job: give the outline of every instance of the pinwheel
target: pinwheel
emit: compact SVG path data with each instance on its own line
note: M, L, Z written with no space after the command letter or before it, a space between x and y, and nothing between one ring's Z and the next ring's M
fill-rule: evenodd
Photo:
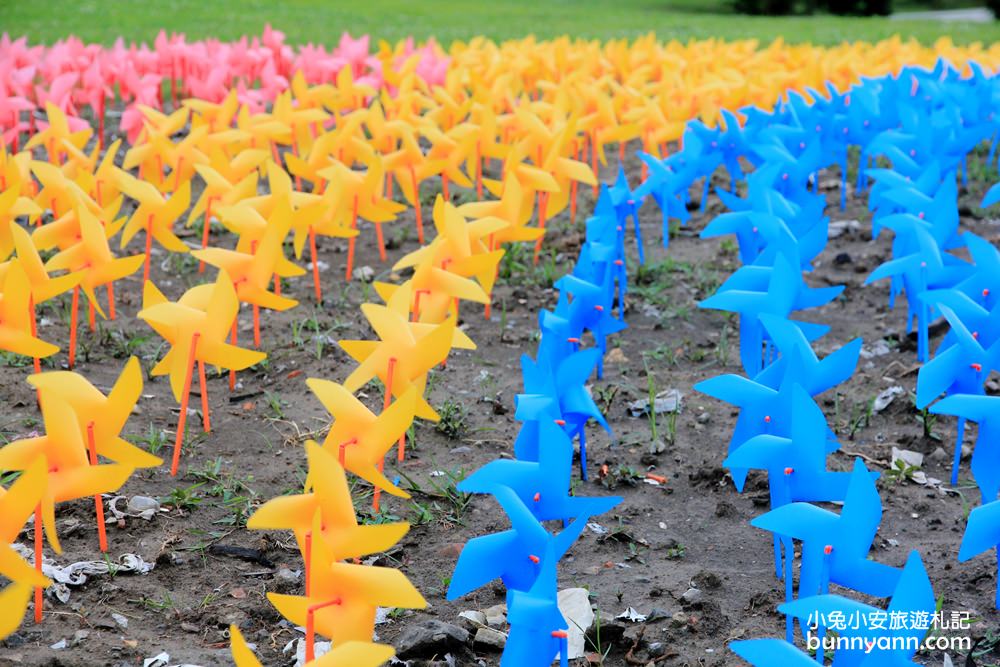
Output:
M85 437L90 465L97 465L99 455L109 459L114 462L136 468L156 467L162 463L162 459L150 454L121 438L120 434L137 402L142 390L142 375L138 359L132 356L107 397L82 376L72 372L49 372L28 378L28 382L38 390L40 402L60 401L68 405L75 414L81 437ZM102 497L95 494L95 506L101 552L107 552L107 542Z
M955 312L939 302L938 308L951 326L950 334L954 337L955 342L947 348L939 349L938 353L919 370L917 381L917 395L916 402L919 409L924 408L944 392L951 394L957 393L980 394L987 376L994 369L1000 369L1000 308L995 308L978 325L972 332ZM951 480L953 485L957 483L964 430L964 418L959 416Z
M845 499L851 474L826 471L827 439L827 426L823 413L803 388L796 386L792 389L792 411L789 437L762 434L751 437L729 454L722 464L727 467L738 469L763 468L767 471L772 510L794 501L839 501ZM778 576L785 579L786 599L792 600L792 579L791 562L794 556L791 540L775 534L775 563ZM783 543L785 558L784 574L780 573L782 560L779 543ZM786 632L790 640L792 629L790 624Z
M511 521L512 529L472 539L467 542L460 555L446 595L450 601L484 586L494 579L500 578L507 590L508 604L516 591L528 592L539 577L541 554L551 553L557 561L568 550L579 536L590 517L590 513L581 513L556 536L549 533L512 489L501 485L490 490Z
M19 179L13 180L4 188L0 188L0 258L7 259L15 247L13 236L9 230L17 225L14 219L24 216L36 217L41 215L42 209L30 199L21 195Z
M430 142L431 146L427 154L427 159L439 164L441 168L442 195L447 202L451 202L449 184L453 182L463 188L473 188L473 183L461 169L461 165L467 161L469 155L473 153L477 138L475 128L459 125L444 131L431 124L426 124L418 130L424 139ZM442 110L450 116L457 118L465 115L464 110L449 109L443 106ZM447 97L442 91L437 94Z
M356 558L384 551L399 541L409 529L409 524L403 523L358 526L344 470L334 453L321 448L316 442L308 440L306 446L309 468L305 494L277 496L258 508L248 520L247 527L252 530L294 530L301 551L304 555L307 577L313 568L312 546L313 540L322 540L330 558L337 561ZM312 529L317 513L320 518L321 533L313 534ZM309 578L304 591L310 595Z
M62 250L46 262L45 267L47 271L67 270L71 273L80 277L79 287L87 295L89 303L104 317L104 313L100 306L94 290L101 285L108 285L109 313L114 318L114 282L137 271L144 261L142 255L118 258L112 255L102 223L82 206L75 211L79 220L80 238L76 243ZM71 313L69 355L69 366L72 370L75 358L78 303L78 291L75 287Z
M613 294L609 293L599 285L571 274L559 279L554 285L561 293L554 313L566 319L569 331L580 332L587 330L592 332L597 347L601 352L597 365L597 376L599 380L603 375L603 357L606 351L607 336L624 330L627 325L614 317L611 312L613 304Z
M315 246L315 233L333 236L348 236L348 257L345 273L345 281L352 278L355 241L354 233L359 218L372 222L376 230L380 257L384 262L386 258L382 227L383 223L393 220L405 207L385 198L382 192L384 177L380 159L372 159L364 173L353 170L338 162L320 172L332 184L328 192L334 193L335 207L329 199L317 204L326 208L327 214L321 217L316 225L309 228L311 251ZM300 240L299 226L296 230L296 253L300 255L304 239ZM349 224L344 224L343 216L338 212L350 209L351 213ZM338 213L331 215L332 210Z
M42 525L50 545L58 553L62 552L56 531L55 503L117 490L128 478L134 469L130 466L116 463L110 464L92 465L88 459L76 416L69 404L58 401L45 401L40 405L47 434L14 441L0 448L0 467L5 470L28 470L40 461L47 472L42 485L44 490L35 511L35 571L41 573ZM35 620L40 623L42 615L41 587L35 586Z
M412 130L407 129L399 132L400 146L396 151L385 156L384 161L385 170L393 175L407 201L413 206L415 212L418 243L424 245L424 236L419 188L423 181L441 172L444 166L443 162L429 160L420 149L416 136Z
M798 590L799 599L825 591L829 581L875 597L883 597L891 594L899 579L899 572L888 566L867 558L882 515L881 504L874 482L859 458L854 466L840 515L804 502L793 502L777 508L751 521L751 525L785 537L802 540L802 560Z
M417 395L415 387L411 387L394 402L387 405L379 415L374 414L342 385L324 380L309 378L307 384L335 420L322 445L332 455L336 455L341 466L379 488L399 497L408 498L408 494L389 481L381 471L386 452L404 436L415 415ZM403 451L401 447L398 456L402 460Z
M519 419L540 420L544 417L561 421L565 431L570 437L579 436L580 446L580 467L582 480L587 480L585 425L592 418L607 430L611 430L586 388L585 383L595 368L600 352L596 347L575 352L561 359L551 359L540 350L537 361L526 355L521 356L522 373L524 380L524 394L517 397ZM518 459L539 460L540 441L520 440L514 445Z
M426 601L401 572L391 568L357 565L331 561L324 552L325 544L321 539L313 542L315 558L310 576L311 584L309 596L298 596L269 593L268 598L278 611L291 622L306 627L306 662L312 662L314 638L316 632L329 637L334 645L355 641L369 642L374 631L375 615L378 607L426 608Z
M837 623L836 629L843 642L843 647L835 652L833 664L864 667L895 667L913 664L910 660L928 631L936 608L934 592L919 554L913 550L901 571L897 570L888 595L892 595L886 610L828 593L798 599L779 606L779 611L797 619L803 624L819 620L817 632L821 646L824 626ZM836 618L885 618L907 618L908 622L894 624L871 622L838 624ZM880 650L872 651L872 646L878 646Z
M210 430L210 424L204 366L209 363L239 371L258 363L266 357L266 353L243 349L224 342L238 311L239 303L235 286L225 270L220 270L214 286L191 289L175 303L168 301L151 283L147 282L143 299L143 309L136 315L148 324L171 345L170 349L151 371L152 376L169 375L172 391L181 408L179 415L171 468L172 477L177 474L194 366L198 361L204 426L206 431Z
M501 667L541 667L551 665L558 653L561 667L568 667L567 623L559 609L557 597L556 562L558 558L554 544L550 544L543 555L539 557L539 573L529 591L514 591L509 599L507 619L510 629L501 662Z
M281 311L287 310L297 305L298 301L273 293L267 289L273 277L276 285L280 285L279 268L284 266L283 244L292 226L293 214L288 202L284 201L278 204L268 222L266 230L259 242L251 242L250 252L217 248L208 248L192 251L194 257L225 272L233 281L237 297L241 303L249 303L253 306L254 346L260 348L260 334L259 311L261 307ZM305 271L297 267L298 271L291 275L301 275Z
M67 117L66 113L56 105L47 101L44 105L48 123L31 137L25 146L25 150L30 150L38 146L44 146L50 163L57 164L62 164L62 157L64 153L63 142L69 143L79 149L85 145L93 133L89 126L78 119Z
M138 180L123 172L119 179L119 186L123 192L140 203L123 229L120 246L122 250L141 229L146 232L145 243L143 279L146 282L149 278L152 242L154 238L166 249L171 252L186 253L190 249L173 232L173 224L188 207L190 202L190 184L187 180L167 199L148 182Z
M427 372L444 360L451 347L454 335L455 319L451 318L431 327L420 336L416 336L404 317L388 307L369 303L361 305L361 309L372 328L379 337L379 341L339 341L340 346L360 365L344 380L343 387L352 394L375 376L385 385L387 395L400 399L412 385L417 387L416 416L436 422L438 415L423 396Z
M759 321L759 314L766 313L786 316L793 310L821 305L830 301L843 291L843 286L820 288L811 288L806 285L799 271L784 257L779 255L775 259L772 267L751 265L742 267L721 285L715 294L700 303L699 307L739 312L740 316L740 355L745 371L753 378L762 368L761 346L764 338ZM826 327L800 324L810 340L825 331Z
M687 207L687 191L695 176L693 167L677 171L670 165L646 153L640 152L639 157L650 170L650 174L633 192L634 199L641 201L651 194L660 208L662 217L662 233L664 247L669 247L670 219L678 219L682 225L691 217ZM680 153L673 161L678 162L684 159Z
M358 641L349 641L331 649L322 656L309 663L313 667L345 667L349 665L353 667L377 667L392 658L394 651L393 647L385 645ZM230 625L230 631L232 655L236 667L262 667L262 663L256 658L236 625Z
M34 198L40 205L48 206L54 220L58 220L64 214L78 207L85 207L95 214L101 214L101 209L77 183L69 178L56 166L47 162L31 161L31 171L39 181L41 186ZM40 224L40 218L36 218L36 224Z
M10 352L36 358L48 357L58 351L58 347L37 338L34 313L32 306L32 289L27 273L18 258L8 263L3 284L3 290L0 296L0 349Z
M984 505L996 500L1000 489L1000 468L996 465L997 455L997 448L1000 444L1000 434L997 430L1000 424L997 420L1000 416L1000 397L958 393L949 395L929 407L930 413L956 415L959 419L978 422L978 434L972 458L971 467L975 481L981 492Z
M202 249L208 248L213 205L230 206L257 193L258 174L253 170L237 182L231 182L212 167L207 165L196 165L195 169L205 182L202 192L188 216L187 227L191 226L199 214L204 213L202 240ZM204 261L199 261L199 273L204 272ZM262 158L267 155L262 152L257 152ZM248 152L243 150L240 155Z
M644 264L644 250L638 216L638 209L643 200L636 198L635 193L630 188L624 170L624 166L620 164L617 177L614 183L608 191L617 216L618 225L624 225L630 215L633 219L633 224L640 264Z
M622 501L620 497L594 498L567 495L571 482L572 444L563 430L552 420L539 419L535 432L537 436L537 459L530 459L518 453L518 461L505 460L495 461L487 464L460 482L460 490L469 493L494 493L500 486L512 490L538 521L559 520L567 522L572 518L585 515L590 516L604 513Z
M45 302L75 287L80 282L81 276L77 274L71 274L55 277L49 276L27 231L11 221L9 229L17 254L17 263L28 280L30 293L27 306L30 319L30 328L32 335L36 335L36 306ZM0 283L4 280L7 271L14 263L6 262L0 265ZM34 369L36 373L40 372L40 359L34 356Z

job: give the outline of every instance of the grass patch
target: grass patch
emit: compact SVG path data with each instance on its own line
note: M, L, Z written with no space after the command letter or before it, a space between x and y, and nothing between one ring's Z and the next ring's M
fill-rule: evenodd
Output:
M516 38L532 32L541 39L567 35L592 39L634 38L654 31L661 40L717 37L728 39L753 38L768 42L780 37L789 42L828 44L858 40L876 41L897 34L929 44L939 37L948 35L957 43L980 41L988 45L1000 38L1000 25L888 20L884 18L847 18L822 15L786 17L734 17L726 0L620 0L612 5L602 0L506 0L500 4L461 0L375 0L361 5L343 0L246 0L236 3L219 0L174 0L169 3L148 3L135 0L49 0L45 2L0 2L0 27L13 36L27 35L32 42L50 43L73 33L88 41L110 44L118 37L151 43L160 29L185 33L190 40L211 37L232 40L243 35L259 35L267 22L286 33L289 42L335 44L343 30L393 41L412 35L418 38L435 37L444 44L481 35L496 40ZM904 3L907 10L919 8L912 2Z

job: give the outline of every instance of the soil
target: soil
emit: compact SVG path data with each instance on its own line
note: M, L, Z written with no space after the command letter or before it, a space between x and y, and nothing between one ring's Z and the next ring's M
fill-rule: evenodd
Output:
M783 636L782 583L774 577L770 535L748 524L768 506L766 474L752 473L742 496L720 466L736 415L734 409L691 390L694 383L723 372L740 372L735 319L696 307L739 263L731 245L720 239L701 240L697 234L722 207L715 197L663 249L659 211L651 201L640 212L647 266L639 272L632 242L626 330L614 336L602 379L591 386L615 434L589 427L590 482L575 487L578 494L623 496L616 510L595 519L608 533L588 529L560 563L560 587L586 586L599 613L602 631L593 633L591 664L600 664L595 653L608 651L603 665L738 665L726 646L732 639ZM342 380L354 366L334 341L371 336L358 305L377 298L368 284L343 281L346 244L325 238L319 243L326 302L317 308L308 275L289 283L284 290L302 303L288 313L263 313L263 348L270 354L266 364L239 374L238 390L230 394L225 375L209 376L212 434L200 436L199 419L191 419L179 475L171 479L167 467L135 472L120 494L159 497L167 509L148 522L134 517L109 527L110 559L131 552L156 565L148 575L97 576L73 591L67 605L48 598L42 625L27 620L0 651L0 665L135 666L165 650L172 664L231 665L227 626L238 623L266 666L291 664L282 647L303 635L279 616L265 598L266 592L302 593L302 580L277 571L302 569L290 533L246 531L245 511L276 495L302 491L305 438L321 436L329 418L303 382L308 376ZM504 591L498 582L456 602L445 601L444 591L462 545L470 538L508 527L492 498L449 495L450 482L499 457L511 457L518 425L511 409L521 383L518 357L535 352L538 310L556 304L551 280L570 268L582 240L580 220L572 227L565 212L551 223L546 245L555 258L534 268L526 251L516 257L523 264L497 286L491 320L476 305L463 305L463 325L479 349L453 352L444 368L433 371L429 402L438 407L451 400L466 414L451 437L421 422L400 472L418 488L411 503L384 494L381 521L395 517L415 524L400 544L374 561L402 569L427 599L427 611L395 613L376 629L380 640L391 643L408 627L429 618L457 624L459 612L503 603ZM867 402L888 386L916 387L915 344L902 333L905 301L887 310L887 283L863 287L864 278L891 252L887 235L872 242L865 198L849 198L847 211L840 211L837 174L822 174L832 220L859 219L861 229L832 239L807 278L811 285L846 284L844 297L803 317L831 325L831 332L815 344L821 356L859 335L869 350L887 340L889 353L864 359L852 380L818 399L844 446L828 459L831 469L849 470L856 455L884 473L893 445L931 455L939 445L950 454L943 459L925 458L925 474L947 481L955 422L942 416L927 435L907 395L863 423ZM955 560L969 503L979 503L965 460L958 494L883 475L878 484L885 511L871 557L900 567L912 549L919 549L944 610L971 611L974 635L996 630L1000 615L993 609L996 563L986 555L961 565ZM106 391L124 366L128 340L150 369L161 343L136 316L142 289L138 274L118 284L118 320L81 334L78 371ZM147 379L143 399L126 429L132 440L166 432L160 456L169 456L178 411L165 378ZM99 559L91 499L60 504L58 517L64 550L57 563ZM0 375L7 407L1 435L9 441L41 426L25 367L4 366ZM677 388L685 397L672 434L667 414L656 420L664 451L653 454L650 420L631 416L627 403L649 396L644 354L658 390ZM379 279L393 280L390 263L416 247L411 210L388 233L395 238L387 265L378 261L371 228L362 230L355 266L371 266ZM153 279L172 299L201 279L191 260L155 251ZM962 226L998 243L1000 228L976 207L991 179L983 178L961 194ZM65 300L42 308L41 338L67 341ZM359 481L354 490L360 515L371 520L370 487ZM498 651L459 656L457 664L498 665ZM642 624L613 619L630 606L650 618ZM251 340L250 310L240 313L240 340ZM292 332L314 316L320 332L305 331L296 343ZM217 547L242 547L263 558L247 560ZM630 155L627 166L633 185L639 181L640 163ZM593 209L589 188L581 188L581 214ZM191 501L181 509L166 500L186 491ZM681 598L692 585L703 593L693 604ZM666 478L665 485L645 483L647 471ZM941 655L918 657L921 663L941 665ZM363 398L375 409L381 397L375 392ZM49 648L64 638L70 646L62 651ZM965 432L968 447L977 435L973 426ZM616 175L610 166L600 174L605 182ZM127 618L127 629L114 621L112 613ZM30 524L20 540L30 546ZM73 645L77 630L89 633Z

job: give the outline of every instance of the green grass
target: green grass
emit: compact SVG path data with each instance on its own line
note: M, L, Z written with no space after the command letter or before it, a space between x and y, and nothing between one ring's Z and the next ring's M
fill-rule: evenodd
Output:
M726 12L726 0L507 0L487 3L480 0L371 0L365 3L342 0L229 0L172 0L164 3L133 0L48 0L41 2L0 0L0 29L14 36L27 35L32 42L49 43L73 33L86 40L110 44L120 35L131 41L151 41L161 28L185 33L189 39L212 37L227 39L259 34L267 22L285 32L290 42L335 44L343 30L393 41L411 35L421 38L433 36L445 44L481 34L496 40L521 37L531 32L543 39L566 34L587 38L632 38L654 31L660 39L719 38L756 38L767 42L782 36L786 41L830 44L851 40L876 40L898 34L928 43L945 34L958 43L981 41L988 44L1000 39L1000 22L984 25L889 21L883 18L843 18L817 15L780 18L736 16ZM905 2L905 10L919 8L912 2Z

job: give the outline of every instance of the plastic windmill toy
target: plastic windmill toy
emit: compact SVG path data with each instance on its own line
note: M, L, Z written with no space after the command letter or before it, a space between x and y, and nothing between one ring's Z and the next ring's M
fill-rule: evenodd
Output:
M118 463L98 464L88 457L88 447L80 430L75 412L67 402L43 400L41 407L45 430L45 435L16 440L0 448L0 466L5 470L28 470L41 461L46 472L44 482L40 483L44 490L35 511L35 569L40 575L42 566L42 528L56 554L63 552L56 531L55 510L56 503L118 490L133 472L133 466ZM40 623L42 616L41 586L35 586L35 620Z
M101 286L107 286L110 317L115 317L114 283L138 270L144 260L143 256L115 257L110 250L105 230L100 220L83 208L77 208L79 222L79 240L74 244L62 250L46 262L45 267L47 271L67 270L73 275L79 276L79 288L87 295L90 305L104 317L104 310L100 307L95 290ZM74 295L71 311L69 363L71 369L75 358L78 304L79 292L74 286Z
M258 363L267 356L264 352L243 349L224 342L239 311L239 302L233 282L225 271L221 269L215 283L192 288L176 302L171 302L148 281L144 290L143 307L137 316L149 325L171 345L170 349L151 371L152 376L168 375L174 398L181 403L170 474L176 476L183 441L194 366L198 365L204 429L210 431L210 424L205 365L210 364L240 371Z
M79 432L85 443L90 466L98 465L99 457L103 457L115 463L134 468L158 467L163 460L122 439L121 433L142 392L142 373L138 359L131 357L107 397L85 378L77 373L60 371L42 373L28 378L28 382L37 389L40 403L66 405L75 416ZM100 551L106 552L108 548L105 526L103 501L100 495L94 495Z

